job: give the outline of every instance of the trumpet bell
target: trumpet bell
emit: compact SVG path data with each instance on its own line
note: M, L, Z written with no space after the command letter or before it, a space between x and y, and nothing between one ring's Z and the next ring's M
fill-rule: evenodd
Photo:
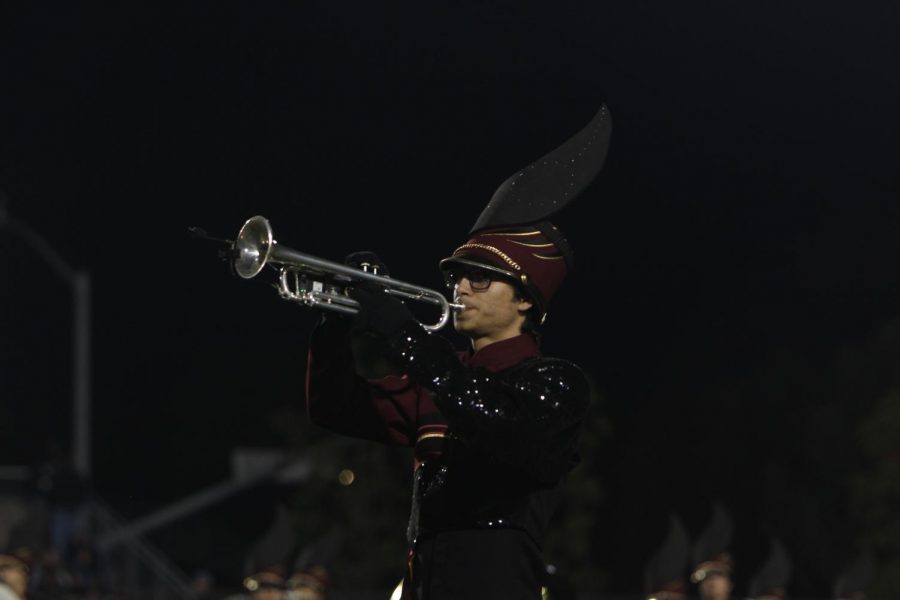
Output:
M268 220L261 216L254 216L246 221L240 230L234 245L235 256L233 264L235 272L242 278L249 279L259 274L269 259L275 243L271 226Z

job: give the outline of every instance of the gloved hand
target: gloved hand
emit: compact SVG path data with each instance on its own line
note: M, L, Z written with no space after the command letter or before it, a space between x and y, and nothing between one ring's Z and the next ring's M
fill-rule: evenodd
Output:
M362 324L353 316L327 310L321 310L322 316L321 325L332 332L339 332L359 334L365 332L358 327ZM370 251L357 251L345 256L344 265L363 270L363 265L367 265L366 270L372 273L373 267L377 267L377 275L389 276L389 270L383 261L374 253Z
M361 269L367 265L364 270L372 272L373 268L377 269L377 274L381 276L390 276L389 270L382 260L374 253L370 251L359 251L349 254L345 259L345 264L354 268Z
M410 311L400 300L385 292L383 288L373 283L360 283L350 289L349 296L361 304L354 320L353 328L354 332L371 331L390 339L397 335L401 330L418 324Z

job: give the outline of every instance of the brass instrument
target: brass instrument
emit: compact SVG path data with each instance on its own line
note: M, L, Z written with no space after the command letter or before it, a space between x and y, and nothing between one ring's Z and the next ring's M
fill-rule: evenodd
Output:
M450 303L440 292L411 284L378 274L376 266L365 265L360 269L305 254L278 244L274 238L269 221L261 216L254 216L244 223L233 245L233 267L237 275L245 279L254 278L268 264L277 267L279 274L277 286L281 298L308 306L349 314L358 313L359 304L345 293L356 283L365 282L375 283L384 288L386 293L404 299L423 302L439 307L442 315L436 324L422 324L425 329L432 331L440 329L448 322L452 310L462 310L463 305Z

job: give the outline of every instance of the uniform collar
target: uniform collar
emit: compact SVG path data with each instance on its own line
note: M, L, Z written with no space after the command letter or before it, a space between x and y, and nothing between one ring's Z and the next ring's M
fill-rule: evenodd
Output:
M541 353L534 338L526 333L497 342L491 344L474 353L470 350L463 355L463 362L469 366L484 368L491 371L498 371L509 368L528 358L540 357Z

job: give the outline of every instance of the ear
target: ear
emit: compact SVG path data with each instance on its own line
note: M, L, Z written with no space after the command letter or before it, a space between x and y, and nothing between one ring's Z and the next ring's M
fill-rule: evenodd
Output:
M521 297L517 297L517 308L520 314L524 314L531 310L534 304L531 300Z

